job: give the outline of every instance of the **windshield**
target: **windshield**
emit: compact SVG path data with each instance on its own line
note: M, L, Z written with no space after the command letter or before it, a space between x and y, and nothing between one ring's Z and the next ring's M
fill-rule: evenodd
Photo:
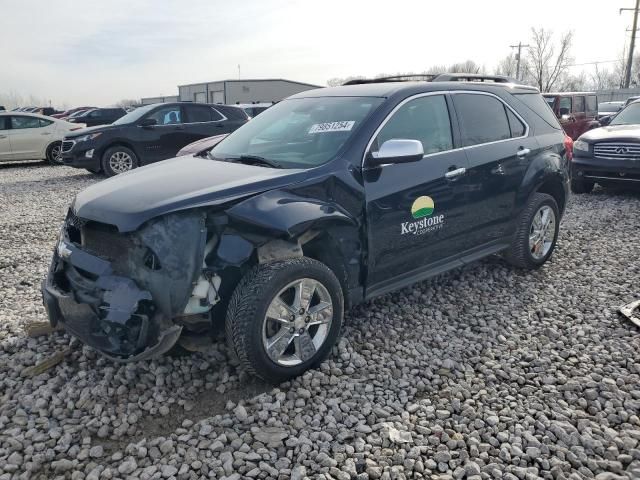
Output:
M613 103L600 103L598 107L598 111L601 112L616 112L620 110L622 105L621 104Z
M614 118L610 123L610 125L621 125L636 124L640 124L640 103L632 103L625 108L617 115Z
M247 156L260 157L285 168L306 168L321 165L333 158L357 128L385 99L373 97L317 97L285 100L266 110L226 138L212 150L210 156L217 159L232 160Z
M146 106L140 107L128 113L112 123L112 124L117 125L127 124L134 123L151 110L157 106L155 105L148 105Z

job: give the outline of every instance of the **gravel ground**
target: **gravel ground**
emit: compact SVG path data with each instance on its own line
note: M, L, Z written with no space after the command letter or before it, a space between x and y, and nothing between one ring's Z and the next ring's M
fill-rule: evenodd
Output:
M616 308L638 298L640 194L597 191L589 196L574 196L567 210L555 256L543 269L532 273L516 272L496 257L366 303L348 313L343 338L322 367L276 389L241 375L229 361L222 341L208 352L122 365L106 361L62 332L39 338L26 338L24 324L45 319L39 290L62 219L73 194L100 178L77 170L36 165L0 167L0 474L0 480L15 478L109 479L114 478L250 478L389 479L418 478L521 479L640 478L640 331L617 315ZM71 350L63 363L34 378L22 377L22 370L69 346Z

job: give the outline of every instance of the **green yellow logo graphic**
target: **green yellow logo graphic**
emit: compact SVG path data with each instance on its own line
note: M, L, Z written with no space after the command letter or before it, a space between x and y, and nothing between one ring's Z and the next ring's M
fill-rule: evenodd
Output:
M434 209L434 203L432 198L428 196L421 196L416 199L412 205L411 209L411 213L414 219L417 219L429 216L433 213Z

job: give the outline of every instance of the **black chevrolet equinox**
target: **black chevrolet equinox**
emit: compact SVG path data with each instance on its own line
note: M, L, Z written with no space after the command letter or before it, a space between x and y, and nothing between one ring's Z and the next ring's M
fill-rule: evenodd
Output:
M81 168L111 176L125 172L146 164L174 157L181 148L197 140L219 134L232 132L249 120L244 110L236 107L221 105L193 104L183 102L154 104L138 108L116 120L112 124L83 129L65 137L62 144L62 153L63 163L70 166Z
M244 369L271 382L281 382L318 365L330 352L339 335L345 308L498 252L516 268L539 269L552 256L568 194L570 143L538 90L498 77L443 75L418 81L390 78L304 92L278 103L221 141L209 153L163 161L96 184L79 193L70 206L42 292L51 324L62 323L68 331L113 360L131 361L166 353L182 335L208 342L217 325L224 325L229 343Z

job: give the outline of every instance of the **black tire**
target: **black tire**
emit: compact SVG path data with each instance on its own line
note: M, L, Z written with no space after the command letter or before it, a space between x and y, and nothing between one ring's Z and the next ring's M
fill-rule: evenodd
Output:
M62 165L63 163L61 154L62 142L60 141L56 141L51 144L47 147L46 154L46 159L49 164L54 165Z
M102 170L106 176L111 177L134 169L139 166L137 155L130 149L124 146L117 145L107 149L103 154L101 164ZM130 167L126 169L123 169L114 168L115 161L112 162L112 157L120 155L123 159L123 165L126 164Z
M304 257L255 266L239 283L231 297L227 311L225 326L227 340L241 367L249 373L259 377L271 383L278 384L300 375L309 369L317 367L328 355L339 336L343 317L344 302L342 288L334 273L325 265L315 260ZM270 304L285 287L299 279L311 279L320 283L326 290L331 299L333 309L331 317L331 323L326 330L326 337L310 358L296 365L284 366L273 360L269 355L263 342L263 330L267 321L266 314ZM288 348L296 348L293 338ZM306 327L310 333L313 327Z
M553 197L547 194L535 192L529 199L518 221L517 229L511 244L505 255L506 260L511 264L519 268L528 269L536 269L542 266L549 258L552 254L555 248L558 236L560 219L559 210L557 203ZM550 207L553 212L555 225L553 229L553 239L547 252L540 258L535 257L530 246L530 235L532 232L534 217L544 206Z
M592 181L587 181L583 179L575 178L571 178L571 191L576 194L585 194L589 193L593 190L595 183Z

